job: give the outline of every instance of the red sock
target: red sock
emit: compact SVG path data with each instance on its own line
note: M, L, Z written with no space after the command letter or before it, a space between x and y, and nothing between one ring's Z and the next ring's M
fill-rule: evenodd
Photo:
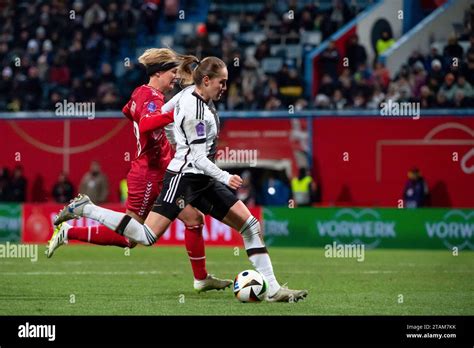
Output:
M202 280L206 278L208 273L207 272L205 265L206 262L204 241L202 233L203 224L194 226L186 226L185 231L185 243L195 279Z
M99 225L98 226L84 227L71 227L68 231L68 239L73 240L77 240L94 244L101 245L110 245L122 247L130 247L130 241L125 237L120 235L106 227L107 226Z

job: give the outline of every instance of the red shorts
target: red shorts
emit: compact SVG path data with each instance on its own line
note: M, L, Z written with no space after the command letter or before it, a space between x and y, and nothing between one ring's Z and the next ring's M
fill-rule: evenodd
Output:
M144 172L136 170L132 169L127 176L128 191L128 195L126 203L126 208L140 217L145 220L148 214L151 210L163 186L164 171Z

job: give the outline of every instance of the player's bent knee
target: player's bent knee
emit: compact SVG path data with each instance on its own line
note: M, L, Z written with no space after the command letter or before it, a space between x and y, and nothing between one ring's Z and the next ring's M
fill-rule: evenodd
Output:
M183 210L179 217L182 222L187 226L196 226L204 224L204 214L196 210L192 209L193 210L187 211Z

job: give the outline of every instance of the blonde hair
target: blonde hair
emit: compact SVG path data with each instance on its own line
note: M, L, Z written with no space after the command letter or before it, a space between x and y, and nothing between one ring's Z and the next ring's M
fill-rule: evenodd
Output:
M164 66L170 63L170 68L178 67L177 75L181 80L180 84L183 86L194 84L193 77L193 71L192 64L199 64L199 59L192 55L186 55L180 54L169 48L152 48L146 50L138 59L139 63L145 66L149 75L154 74L153 66L159 65Z
M178 54L174 50L167 48L152 48L146 50L138 59L139 63L143 64L145 67L149 67L153 65L159 64L163 64L171 62L175 62L179 63L180 59Z

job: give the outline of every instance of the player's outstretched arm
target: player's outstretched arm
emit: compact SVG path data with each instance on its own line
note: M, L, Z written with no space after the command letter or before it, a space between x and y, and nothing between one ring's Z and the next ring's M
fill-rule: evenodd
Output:
M157 111L149 113L145 115L140 119L139 126L139 132L144 133L152 131L163 128L170 123L174 122L174 111L172 110L165 113L161 113L161 111Z

